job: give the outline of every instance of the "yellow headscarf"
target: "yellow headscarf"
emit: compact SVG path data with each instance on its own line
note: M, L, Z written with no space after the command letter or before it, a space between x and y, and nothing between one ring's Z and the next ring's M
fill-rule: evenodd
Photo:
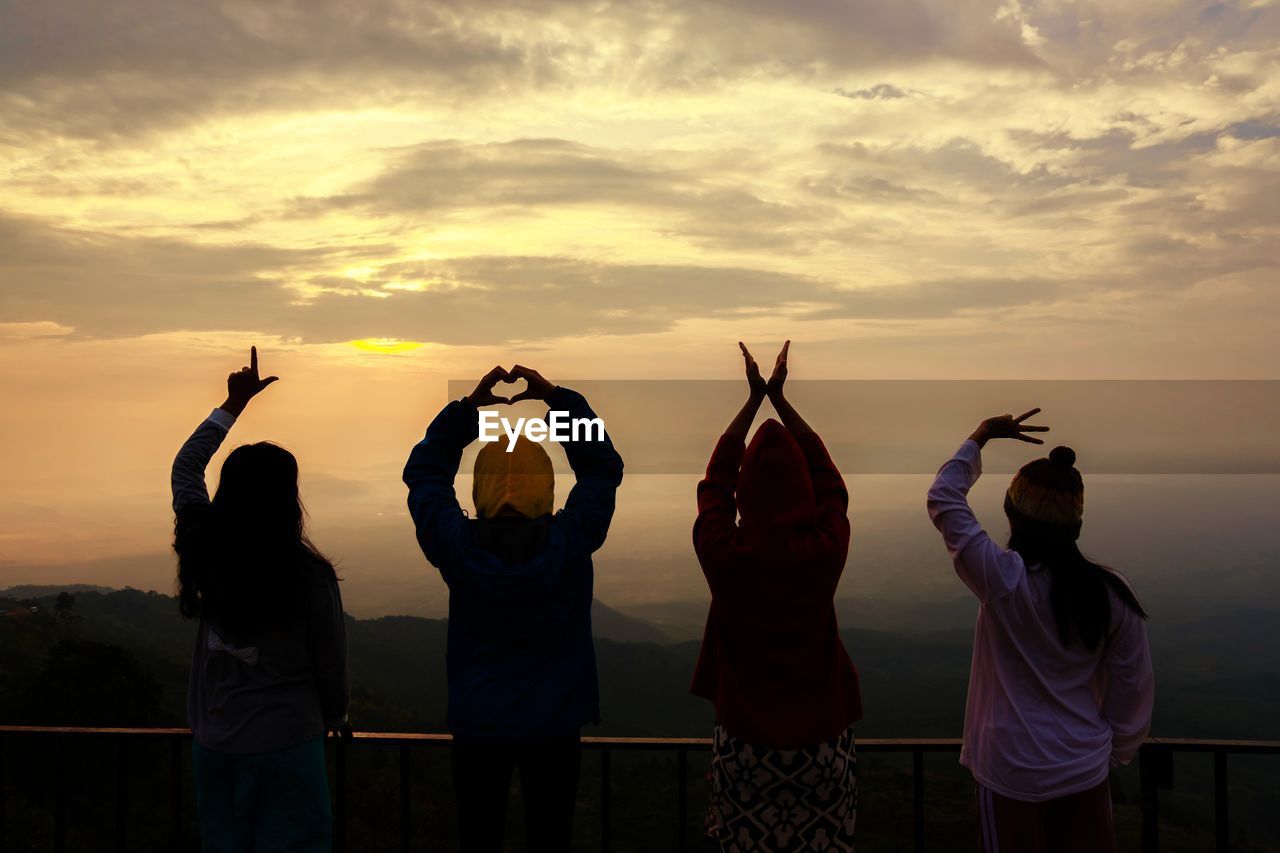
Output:
M503 514L515 513L530 519L552 513L554 498L554 475L551 461L543 446L520 435L511 453L507 451L507 442L499 441L486 444L476 457L474 468L473 498L479 518L490 518Z

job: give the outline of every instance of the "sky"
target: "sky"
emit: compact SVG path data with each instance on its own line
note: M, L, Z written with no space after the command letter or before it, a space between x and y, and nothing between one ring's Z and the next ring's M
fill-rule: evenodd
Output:
M820 379L1276 379L1280 204L1280 2L1099 2L996 0L656 2L310 2L0 0L0 437L0 584L41 579L167 584L167 468L181 440L222 397L225 377L258 345L265 371L282 376L237 425L232 443L271 437L298 453L316 537L357 568L394 563L418 571L398 478L408 448L448 396L448 383L519 361L554 379L730 379L740 374L736 340L747 339L764 362L790 337L793 377ZM687 557L688 478L628 480L615 529L621 556L660 540L667 560Z

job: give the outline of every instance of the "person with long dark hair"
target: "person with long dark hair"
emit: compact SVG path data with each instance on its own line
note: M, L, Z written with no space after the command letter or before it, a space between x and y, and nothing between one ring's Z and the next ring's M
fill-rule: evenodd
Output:
M990 439L1006 438L1042 444L1033 434L1049 428L1025 422L1041 410L1035 408L1016 418L1008 414L984 420L939 472L928 494L928 513L941 533L958 574L979 601L960 763L969 767L978 785L980 845L986 853L1031 853L1086 850L1096 853L1116 851L1108 778L1110 768L1131 762L1149 730L1154 698L1154 683L1143 610L1132 587L1119 573L1085 558L1078 546L1084 507L1084 487L1073 449L1061 446L1021 467L1008 487L1003 505L1012 532L1007 547L1001 547L984 531L968 504L967 493L981 474L981 450Z
M180 449L171 469L180 610L185 617L199 619L188 690L188 716L193 735L193 768L198 816L206 853L262 853L268 851L319 853L331 850L331 813L324 754L325 733L345 723L349 698L344 615L334 566L307 539L295 456L275 443L263 442L239 446L225 459L216 493L210 501L205 483L205 468L250 400L279 377L260 378L256 348L251 349L251 364L228 376L228 398L205 419Z
M555 478L550 458L541 445L522 436L511 446L506 441L487 443L475 457L472 495L477 515L470 519L459 503L454 486L464 449L480 436L480 407L536 399L578 421L597 417L581 394L548 381L536 371L517 364L511 371L495 366L466 397L446 404L412 450L403 474L418 541L428 561L438 569L450 592L447 646L448 726L453 735L452 766L462 853L501 853L512 774L518 769L524 805L526 848L534 853L564 853L569 850L581 765L580 730L586 723L600 721L598 684L591 624L594 572L591 555L605 543L623 473L623 461L605 430L561 443L576 480L559 512L553 511ZM527 388L510 399L494 394L495 384L527 380Z
M711 800L706 821L707 833L725 851L853 851L857 805L857 765L853 724L862 716L859 677L840 639L833 599L846 562L850 540L847 487L819 437L787 399L783 390L788 371L789 340L778 356L771 377L766 381L745 345L738 343L745 361L749 397L717 443L697 491L698 513L693 532L694 548L713 596L691 692L715 703L714 745L709 774ZM782 421L765 420L747 445L746 436L766 396Z

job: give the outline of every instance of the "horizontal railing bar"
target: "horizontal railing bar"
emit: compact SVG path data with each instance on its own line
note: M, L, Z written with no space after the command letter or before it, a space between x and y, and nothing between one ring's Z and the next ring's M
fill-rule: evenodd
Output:
M125 728L121 727L56 727L9 725L0 725L0 734L17 734L89 736L99 735L104 736L118 736L189 737L191 733L189 728L164 728L142 727Z
M1177 752L1248 754L1280 754L1280 740L1169 738L1148 738L1143 748L1164 749ZM0 725L0 736L13 735L107 737L190 737L190 730L186 728L30 726ZM711 738L622 737L586 736L581 739L584 749L617 751L638 750L682 750L705 751L711 747ZM954 752L961 748L962 742L959 738L867 738L856 741L859 752ZM453 737L446 733L406 732L354 732L351 736L356 743L393 745L410 743L426 746L449 746Z
M583 749L624 751L633 750L709 750L712 743L711 738L685 738L586 736L582 738ZM190 730L182 728L46 727L0 725L0 735L6 734L104 736L123 736L190 737ZM959 738L905 739L862 739L857 742L857 749L868 751L955 751L960 749L962 742ZM392 745L414 743L426 746L449 746L452 742L452 736L445 733L389 732L352 732L351 737L355 742Z
M1220 752L1236 754L1280 754L1280 741L1268 740L1249 740L1229 739L1223 740L1183 738L1149 738L1144 745L1151 747L1160 747L1179 752Z

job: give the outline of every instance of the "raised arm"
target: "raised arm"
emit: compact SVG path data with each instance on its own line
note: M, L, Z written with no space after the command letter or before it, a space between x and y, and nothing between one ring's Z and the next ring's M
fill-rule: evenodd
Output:
M227 433L252 398L278 379L275 375L260 379L256 346L251 348L251 364L228 376L228 394L223 403L204 420L182 446L175 458L171 473L173 508L176 514L187 506L209 504L209 498L205 481L205 471L210 460L219 448Z
M776 358L774 369L766 385L766 391L770 401L783 424L797 441L804 436L815 434L813 429L800 415L785 396L784 389L786 379L788 375L788 362L790 341L787 340Z
M1019 555L996 544L981 526L968 503L967 494L981 474L981 448L991 438L1015 438L1033 443L1044 443L1023 433L1046 431L1047 427L1023 425L1023 421L1040 411L1035 409L1014 420L1010 414L986 420L940 469L929 491L927 505L930 518L942 535L958 576L982 602L995 600L1015 589L1025 575L1025 565Z
M712 583L717 569L731 553L737 523L736 488L738 474L745 448L746 438L766 396L766 384L753 357L743 343L738 343L743 356L748 389L747 399L731 421L713 450L704 479L697 486L698 515L693 530L694 547L704 572Z
M571 552L591 554L604 545L616 504L616 492L623 478L623 461L601 421L599 427L588 427L577 441L571 438L561 444L575 476L575 483L570 491L558 522L565 532L567 549ZM510 374L515 379L526 379L528 388L511 399L513 403L532 398L546 402L550 410L567 412L571 420L599 421L598 417L581 394L565 387L554 385L531 368L516 364Z
M821 528L826 532L844 536L846 548L848 539L848 491L843 479L820 438L785 396L785 382L788 375L789 339L777 357L773 372L767 383L767 394L782 423L792 435L804 453L812 484Z
M408 507L414 522L418 541L426 557L441 572L447 584L452 582L454 571L459 568L470 539L466 516L456 497L454 484L464 448L477 438L479 431L478 406L507 400L495 396L492 390L495 384L508 378L506 370L497 365L484 377L470 395L445 406L428 427L425 436L412 450L403 473L403 480L408 488Z

